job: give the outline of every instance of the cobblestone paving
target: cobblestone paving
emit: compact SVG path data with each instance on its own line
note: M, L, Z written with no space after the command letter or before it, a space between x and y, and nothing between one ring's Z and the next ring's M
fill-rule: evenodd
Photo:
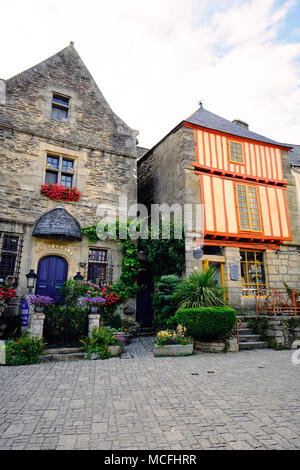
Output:
M106 361L88 361L49 363L19 367L0 367L0 449L141 449L145 450L202 449L300 449L300 367L292 364L290 351L259 350L228 354L198 354L191 357L165 358L153 358L151 350L151 338L140 338L133 341L121 358L117 358Z

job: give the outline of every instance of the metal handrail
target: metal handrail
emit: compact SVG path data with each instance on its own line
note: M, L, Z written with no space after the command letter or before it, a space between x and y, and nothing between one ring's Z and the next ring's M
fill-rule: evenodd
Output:
M290 294L286 290L274 288L267 291L265 297L255 296L256 302L256 315L265 314L276 316L279 314L281 315L283 314L296 316L300 314L300 292L297 290L291 290Z
M236 320L236 325L237 339L237 343L239 347L239 328L242 324L242 323L241 319L237 317Z

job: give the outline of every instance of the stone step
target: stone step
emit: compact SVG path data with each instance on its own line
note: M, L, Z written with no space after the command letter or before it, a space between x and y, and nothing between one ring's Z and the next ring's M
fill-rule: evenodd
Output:
M151 331L153 332L142 332L138 333L137 337L146 337L155 336L155 332Z
M44 350L45 354L51 355L52 354L67 354L82 353L82 350L79 348L51 348L53 349L48 349Z
M239 329L247 329L248 327L248 322L247 321L243 321L241 324L240 326L239 324Z
M154 332L152 327L143 327L145 328L140 328L137 334L138 337L153 336L155 336L155 332Z
M41 361L43 362L62 361L69 361L82 360L85 358L85 354L86 353L82 352L81 353L78 352L76 353L51 354L45 354L41 357Z
M252 342L256 341L260 342L262 339L263 338L259 335L251 334L240 334L239 337L239 341L242 342Z
M240 350L248 350L259 349L268 348L268 343L263 341L250 341L246 342L240 342Z
M239 328L239 334L242 335L253 334L253 333L252 329L248 328Z

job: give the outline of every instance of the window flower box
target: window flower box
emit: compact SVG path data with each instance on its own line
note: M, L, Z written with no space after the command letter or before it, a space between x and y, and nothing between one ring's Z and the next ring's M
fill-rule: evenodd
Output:
M56 184L45 184L41 186L41 193L49 198L53 200L78 201L79 201L81 197L81 193L78 191L76 187L72 188L71 188Z

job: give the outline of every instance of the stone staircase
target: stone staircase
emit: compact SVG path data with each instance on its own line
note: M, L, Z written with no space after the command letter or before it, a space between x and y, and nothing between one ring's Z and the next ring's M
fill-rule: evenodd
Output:
M259 335L253 333L252 329L248 327L248 323L247 320L241 317L242 323L240 327L239 328L239 336L240 350L248 350L268 348L268 342L264 341L262 337Z
M140 328L137 335L139 337L151 336L155 336L155 332L154 332L152 327L142 327L144 328Z
M44 353L41 359L42 362L57 361L70 361L81 360L85 358L85 353L79 348L59 348L55 349L50 349L44 350Z

